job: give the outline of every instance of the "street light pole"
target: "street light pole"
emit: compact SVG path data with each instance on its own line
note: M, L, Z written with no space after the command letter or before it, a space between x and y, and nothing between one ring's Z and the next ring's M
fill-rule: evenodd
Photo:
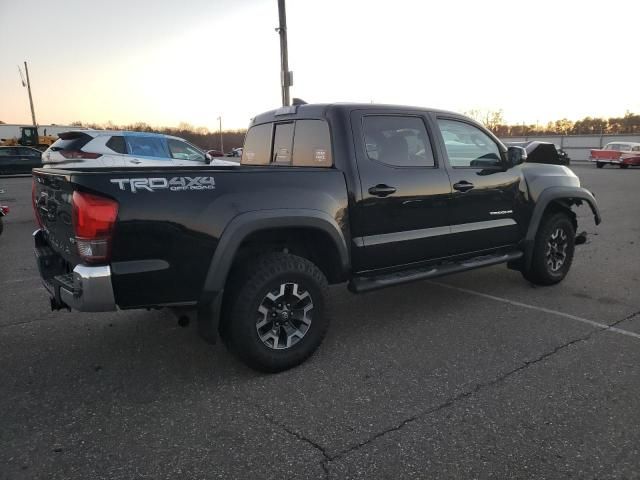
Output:
M220 146L220 151L224 154L223 140L222 127L222 117L220 116L216 118L219 122L219 126Z
M275 31L278 32L280 39L281 74L282 102L283 106L288 106L290 103L290 93L289 89L293 82L292 73L289 69L288 64L288 56L287 33L286 17L285 0L278 0L279 26Z

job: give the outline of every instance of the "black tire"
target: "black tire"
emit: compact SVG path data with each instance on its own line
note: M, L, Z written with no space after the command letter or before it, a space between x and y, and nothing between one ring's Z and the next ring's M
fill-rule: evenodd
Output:
M0 235L2 234L3 230L3 221L1 216L0 218Z
M563 280L569 271L572 263L575 245L575 228L569 216L565 213L558 212L544 216L538 229L533 249L531 265L529 269L522 272L525 279L537 285L551 285L556 284Z
M602 162L596 162L596 167L598 168L602 168L604 167L604 163Z
M630 166L627 164L622 164L621 162L620 167L622 169L626 169Z
M228 306L221 331L225 342L232 352L251 368L265 372L278 372L297 366L311 356L322 342L328 328L329 320L325 314L325 301L327 293L327 281L323 273L310 260L290 254L280 253L270 253L252 259L231 275ZM288 333L296 331L296 338L288 338ZM311 309L306 310L310 301Z

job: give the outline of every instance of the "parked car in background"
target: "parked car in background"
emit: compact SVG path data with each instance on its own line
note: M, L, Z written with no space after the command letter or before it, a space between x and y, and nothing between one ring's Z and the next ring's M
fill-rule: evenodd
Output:
M570 163L570 158L568 154L561 148L559 146L554 144L555 147L559 157L564 163L562 164L567 165L571 164Z
M627 168L630 166L640 166L640 143L626 142L621 142L611 142L605 145L604 149L595 149L591 150L589 160L596 163L597 168L603 168L605 164L618 165L622 168Z
M208 150L207 153L208 154L213 158L218 157L224 157L225 155L223 151L214 149L210 149L212 150Z
M226 154L227 157L242 157L243 149L244 148L235 148Z
M8 147L4 146L0 148L0 174L30 174L32 169L42 167L42 152L34 148L19 146L14 146Z
M141 132L94 130L79 130L61 133L58 140L45 151L42 157L42 165L46 168L113 167L156 166L201 166L207 164L219 166L234 166L236 162L214 159L193 145L180 138L161 134Z
M518 146L524 148L527 154L526 162L531 163L536 163L560 165L569 165L569 160L568 156L561 156L556 145L548 142L536 141L529 141L525 142L506 142L505 145L510 146Z

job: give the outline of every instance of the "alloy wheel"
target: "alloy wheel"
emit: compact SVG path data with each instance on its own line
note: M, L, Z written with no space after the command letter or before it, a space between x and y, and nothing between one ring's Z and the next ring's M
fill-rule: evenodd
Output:
M311 294L296 283L287 282L272 290L265 295L258 308L258 317L256 321L256 331L263 344L272 349L279 350L290 348L301 340L307 333L312 322L312 315L314 306Z

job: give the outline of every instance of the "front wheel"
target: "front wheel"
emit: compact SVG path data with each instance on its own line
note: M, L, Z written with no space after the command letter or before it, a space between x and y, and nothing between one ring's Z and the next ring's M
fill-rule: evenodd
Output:
M225 340L233 352L250 367L264 372L277 372L291 368L301 363L314 353L324 338L329 322L325 314L325 304L327 281L323 273L309 260L294 255L282 253L272 253L257 257L242 271L247 272L232 281L236 286L232 287L230 305L224 328Z
M625 169L629 167L629 166L630 165L621 163L620 166L621 169Z
M1 216L0 218L0 235L2 234L3 230L3 221Z
M542 220L537 233L533 249L530 267L522 273L525 278L534 284L543 285L552 285L561 282L570 270L574 253L575 243L575 231L572 221L566 213L560 212L546 215Z
M602 162L596 162L596 167L598 168L602 168L604 167L604 163Z

